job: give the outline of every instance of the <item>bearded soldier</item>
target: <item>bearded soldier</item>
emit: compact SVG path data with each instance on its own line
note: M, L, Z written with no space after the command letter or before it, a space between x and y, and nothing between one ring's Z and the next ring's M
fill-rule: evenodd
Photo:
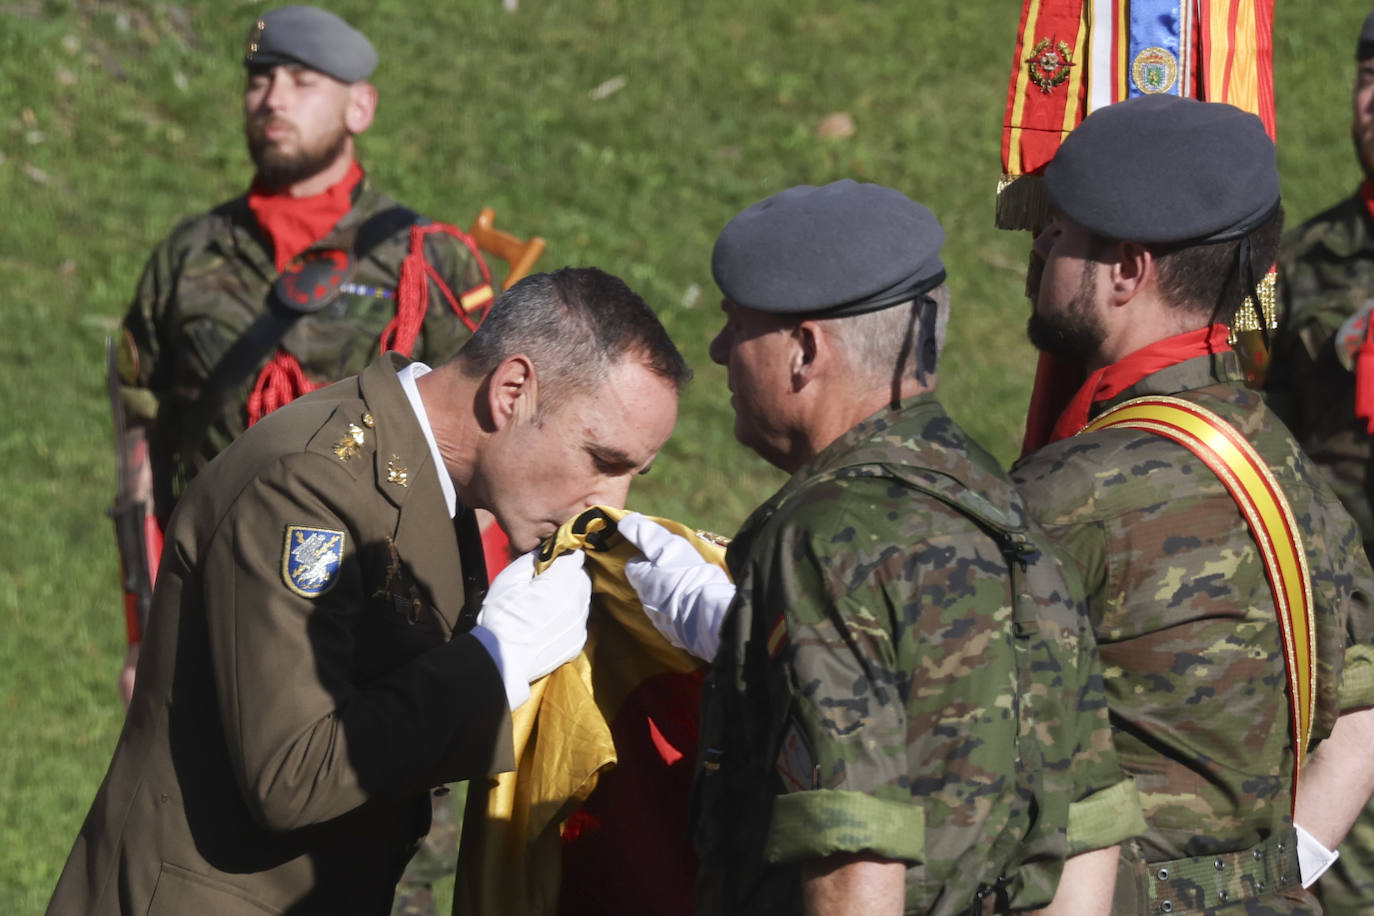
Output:
M1274 147L1259 118L1229 105L1156 95L1127 100L1093 112L1062 144L1044 177L1055 215L1034 244L1045 265L1034 292L1029 338L1042 350L1088 377L1056 415L1030 418L1026 456L1012 471L1031 509L1083 580L1103 661L1117 753L1138 786L1149 830L1123 845L1117 913L1319 913L1303 884L1313 882L1374 786L1374 759L1368 752L1374 683L1357 675L1374 649L1370 602L1374 581L1354 525L1288 432L1251 389L1228 341L1228 325L1275 254L1282 222Z

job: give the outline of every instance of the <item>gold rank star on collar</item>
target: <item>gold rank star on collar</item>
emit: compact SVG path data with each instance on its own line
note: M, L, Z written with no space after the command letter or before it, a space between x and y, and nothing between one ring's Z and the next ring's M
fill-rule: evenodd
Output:
M346 462L358 455L365 442L365 434L364 429L355 424L349 423L344 434L334 443L333 448L335 455L342 461Z
M402 487L408 487L409 481L409 475L408 470L403 463L400 456L394 454L388 459L387 472L387 481Z

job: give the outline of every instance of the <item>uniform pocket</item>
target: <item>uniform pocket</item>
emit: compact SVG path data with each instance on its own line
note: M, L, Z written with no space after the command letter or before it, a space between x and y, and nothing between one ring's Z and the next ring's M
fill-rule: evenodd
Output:
M244 890L225 881L196 873L184 868L164 862L146 916L181 916L201 912L211 912L221 916L259 916L263 914L278 914L286 912L258 900Z

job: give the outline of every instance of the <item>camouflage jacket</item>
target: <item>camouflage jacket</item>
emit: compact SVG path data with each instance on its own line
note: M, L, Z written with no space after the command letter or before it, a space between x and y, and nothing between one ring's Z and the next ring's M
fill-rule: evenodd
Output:
M1374 295L1374 225L1358 193L1304 223L1284 236L1278 259L1281 322L1274 339L1265 386L1270 405L1317 464L1360 527L1367 554L1374 551L1374 477L1371 473L1371 438L1354 411L1354 377L1350 365L1338 355L1334 342L1337 329Z
M1273 598L1257 548L1243 517L1218 477L1187 449L1151 432L1110 429L1055 442L1018 463L1011 471L1031 510L1082 576L1105 672L1117 753L1124 769L1134 775L1150 828L1138 845L1147 862L1246 850L1290 828L1293 766L1285 667ZM1234 425L1265 459L1293 508L1308 559L1314 596L1318 663L1314 740L1326 736L1341 710L1374 702L1374 679L1369 678L1370 606L1374 577L1359 545L1359 532L1298 445L1245 382L1234 353L1193 358L1152 374L1094 411L1146 394L1168 394L1201 404Z
M726 554L738 588L704 692L702 731L694 801L694 827L701 864L697 907L704 913L800 913L800 865L829 855L862 850L907 863L906 912L946 914L966 912L979 893L998 894L1001 907L1042 905L1052 897L1065 853L1070 802L1080 798L1074 818L1094 831L1077 839L1082 848L1108 846L1142 827L1131 788L1113 758L1100 672L1076 585L1067 584L1043 534L1027 523L1022 502L993 459L965 436L930 394L874 415L833 443L750 517ZM1010 563L1037 600L1014 603Z
M267 295L278 276L269 240L263 235L243 195L181 222L150 257L123 323L124 345L119 358L127 420L130 424L151 423L150 443L161 512L184 489L186 481L246 428L245 404L259 373L253 369L217 411L194 410L211 372L230 347L266 308ZM381 335L396 313L396 289L401 264L410 247L408 224L369 249L352 278L355 292L345 292L320 311L300 317L283 335L278 346L297 358L309 380L323 383L357 373L377 357ZM452 355L469 336L468 328L431 282L428 310L412 357L434 364ZM427 240L426 255L456 296L483 282L475 258L461 242L446 234L434 234ZM358 231L371 217L396 206L396 201L372 188L366 177L356 190L352 209L313 249L352 249Z

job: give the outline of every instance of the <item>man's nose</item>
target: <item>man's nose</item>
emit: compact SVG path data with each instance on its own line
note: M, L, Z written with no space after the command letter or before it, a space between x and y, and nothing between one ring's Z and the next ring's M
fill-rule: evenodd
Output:
M722 366L726 365L728 354L728 343L726 339L726 330L722 329L712 340L709 345L708 350L709 358L715 363Z
M283 110L289 102L291 94L290 80L281 75L274 74L269 84L267 93L263 97L262 106L268 110L275 112Z
M623 508L628 498L628 492L632 482L632 476L620 476L605 481L586 499L584 507L589 508L596 505L602 505L617 508Z

